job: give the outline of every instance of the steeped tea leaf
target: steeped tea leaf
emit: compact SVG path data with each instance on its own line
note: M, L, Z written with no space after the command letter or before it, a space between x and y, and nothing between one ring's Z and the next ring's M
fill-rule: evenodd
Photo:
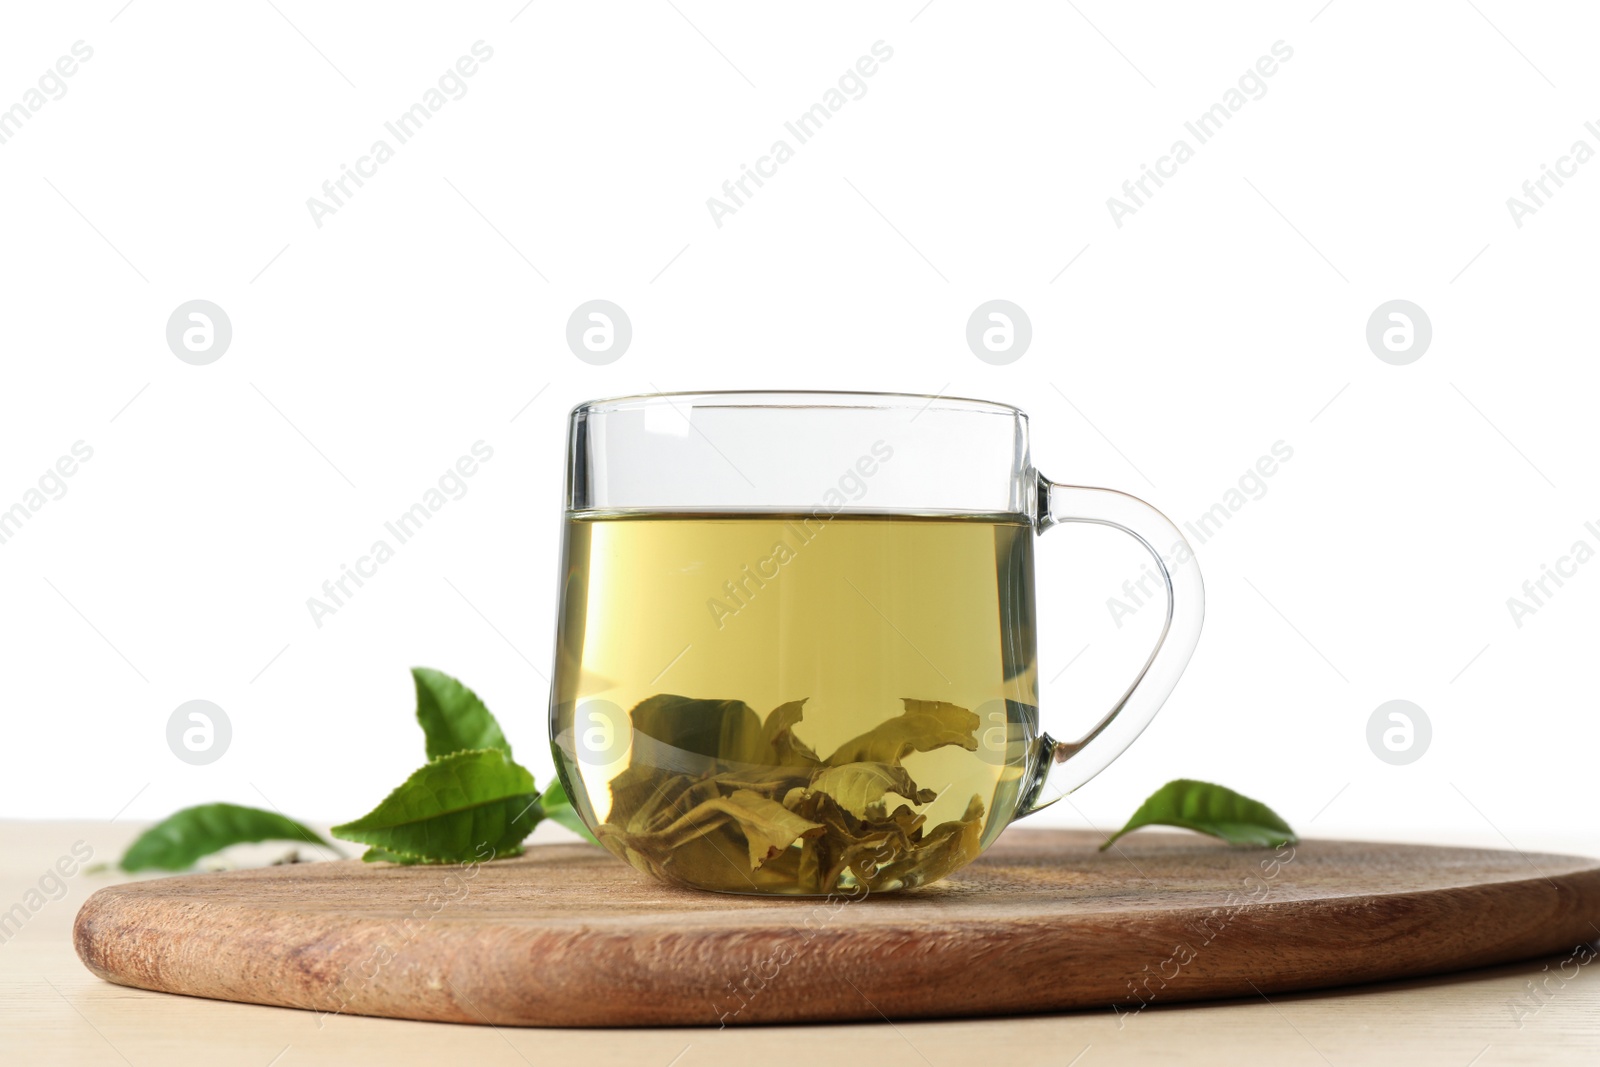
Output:
M1179 779L1167 783L1146 799L1125 826L1099 847L1104 850L1123 835L1142 826L1153 825L1175 826L1213 835L1232 844L1272 847L1297 841L1296 835L1286 822L1266 805L1218 785L1187 779Z
M704 802L696 812L709 808L726 812L746 838L751 868L757 868L802 837L813 837L822 833L823 827L799 816L782 805L746 790L739 790L728 797Z
M896 764L912 751L924 752L948 745L957 745L974 752L978 746L976 734L981 721L974 712L943 701L931 701L903 698L904 710L902 714L879 725L872 730L840 746L826 761L834 767L861 762Z
M902 888L925 884L947 874L978 856L985 811L982 798L974 795L961 819L939 824L930 831L925 828L926 817L903 803L888 814L882 804L871 809L869 819L858 819L820 789L798 800L796 811L825 825L824 835L804 842L796 875L803 885L831 890L847 872L863 889Z
M122 869L130 872L153 869L173 871L187 870L198 860L235 844L275 840L317 844L338 851L314 831L277 813L228 803L213 803L182 809L151 827L138 837L124 854L119 864Z
M772 711L763 725L763 738L767 749L775 755L775 762L782 766L814 768L821 762L812 749L794 735L792 728L801 721L806 699L784 703ZM773 761L774 757L764 753L764 760Z
M920 805L932 802L938 796L934 790L918 788L906 770L899 765L861 762L825 769L813 779L808 788L829 794L840 805L858 818L868 818L870 809L884 807L886 794L892 793Z
M421 667L412 669L417 699L416 716L425 734L427 756L431 760L467 749L498 749L511 756L511 748L495 718L475 693L453 677L436 670Z
M749 763L769 762L770 748L763 739L761 722L755 712L745 702L732 700L702 700L662 693L643 701L629 713L634 730L665 745L714 760Z
M446 862L489 859L518 853L522 841L543 816L532 774L512 761L500 748L462 751L437 759L416 771L366 816L332 829L335 836L371 845L388 852Z
M701 837L730 824L739 831L746 844L750 869L754 870L802 837L820 835L824 827L794 813L783 805L747 790L737 790L727 796L719 795L713 782L706 781L708 797L695 803L674 820L656 829L642 830L638 817L632 820L627 830L622 830L609 823L600 827L600 842L616 844L665 864L676 850Z
M847 884L870 890L918 885L942 876L975 856L986 815L983 797L974 797L965 816L928 829L925 808L940 799L937 791L921 788L899 761L908 755L954 745L975 752L979 716L947 702L904 699L901 713L839 747L826 763L796 734L807 700L782 703L762 721L741 701L705 701L664 694L645 700L631 711L635 732L631 763L610 781L611 804L607 821L595 831L601 843L639 869L701 887L743 891L770 888L826 893Z
M982 798L974 794L960 819L942 823L921 835L913 854L882 866L876 874L877 879L887 884L923 884L941 877L972 861L979 855L985 810Z

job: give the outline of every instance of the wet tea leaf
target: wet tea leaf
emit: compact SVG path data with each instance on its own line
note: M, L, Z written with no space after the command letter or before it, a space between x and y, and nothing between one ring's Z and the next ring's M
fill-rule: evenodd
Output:
M963 817L926 829L927 815L914 809L937 802L936 791L920 788L899 762L907 755L953 745L975 752L980 719L971 711L946 702L904 699L901 714L841 745L825 763L795 734L807 700L783 703L760 721L745 703L734 701L698 701L662 694L640 703L631 714L636 732L632 763L611 781L610 820L596 829L600 843L638 868L694 885L743 891L794 886L808 892L831 893L847 875L867 891L916 885L934 880L975 857L984 824L984 801L976 796ZM749 865L734 862L742 851Z
M753 709L742 701L697 699L668 694L662 694L645 699L630 712L633 729L671 749L701 756L713 761L754 764L769 761L767 755L770 750L763 737L762 724Z
M695 803L670 823L653 830L640 830L637 817L625 831L608 823L599 828L602 842L612 842L664 865L684 845L731 824L739 831L746 844L750 869L754 870L802 837L819 835L824 831L822 825L801 817L781 804L747 790L737 790L726 796L718 795L715 782L702 782L710 796Z
M825 769L813 779L808 788L829 794L840 805L858 818L868 818L871 810L884 808L886 794L893 794L920 805L932 802L937 796L936 790L919 789L906 770L897 764L869 763L861 762Z
M385 852L444 862L480 861L515 854L536 823L544 817L532 775L497 748L462 751L437 759L416 771L366 816L332 829L334 836L371 845Z
M763 754L765 759L774 759L781 766L788 766L814 768L821 762L813 750L793 734L793 727L801 721L806 699L785 703L772 711L763 725L763 737L768 753Z
M981 797L974 794L960 819L943 823L920 835L913 853L882 865L869 876L871 881L883 884L919 885L940 878L975 859L979 853L984 820L985 807Z
M1286 822L1266 805L1221 786L1196 780L1180 779L1167 783L1146 799L1125 826L1099 847L1104 850L1124 834L1147 825L1175 826L1215 836L1231 844L1271 847L1298 841L1296 835Z
M873 807L870 818L858 819L825 793L817 790L800 800L796 811L825 825L825 834L803 842L796 877L812 891L831 891L847 871L865 891L923 885L947 874L977 857L986 811L981 797L974 795L961 819L943 823L927 831L926 816L903 804L888 814L883 805Z
M427 756L431 760L460 751L475 749L498 749L511 756L511 748L494 716L475 693L456 679L440 671L421 667L412 669L417 699L416 716L425 734Z
M904 712L840 746L826 761L831 766L862 762L896 764L912 751L924 752L948 745L957 745L974 752L978 746L976 732L980 724L979 717L971 711L943 701L931 701L903 698Z
M312 843L339 851L314 831L277 813L228 803L213 803L182 809L151 827L138 837L123 855L119 865L125 871L157 870L178 871L190 869L199 859L236 844L276 840Z

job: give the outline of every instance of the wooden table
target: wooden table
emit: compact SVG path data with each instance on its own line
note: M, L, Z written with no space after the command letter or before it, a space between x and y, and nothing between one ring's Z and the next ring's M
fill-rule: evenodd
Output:
M1576 965L1562 957L1423 981L1391 983L1339 991L1146 1009L1120 1018L1110 1010L1051 1016L944 1022L885 1022L873 1025L588 1031L503 1029L338 1016L169 996L102 983L80 965L69 941L72 920L88 893L125 875L74 873L61 893L47 873L80 842L93 849L95 861L114 860L141 827L129 824L0 822L0 915L10 910L0 953L0 1064L250 1065L464 1063L480 1066L566 1063L690 1067L713 1063L781 1067L815 1067L820 1062L923 1064L1026 1063L1087 1067L1111 1063L1148 1064L1405 1065L1595 1064L1600 1061L1600 964Z

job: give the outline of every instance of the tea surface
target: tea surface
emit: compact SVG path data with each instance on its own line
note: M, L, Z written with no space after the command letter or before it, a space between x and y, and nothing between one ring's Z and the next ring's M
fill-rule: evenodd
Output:
M1009 821L1038 747L1031 527L1018 517L625 513L573 516L567 521L552 722L556 756L571 795L607 847L642 870L703 888L735 892L824 894L838 890L904 888L929 882L970 861Z

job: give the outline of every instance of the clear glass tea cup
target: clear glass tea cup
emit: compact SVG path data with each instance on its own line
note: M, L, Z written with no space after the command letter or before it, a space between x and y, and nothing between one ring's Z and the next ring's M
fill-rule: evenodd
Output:
M1142 732L1174 687L1197 642L1203 614L1202 576L1178 529L1150 505L1117 491L1052 483L1032 466L1026 414L1006 404L919 395L828 392L718 392L646 395L588 402L571 412L556 654L550 708L552 746L562 781L578 813L604 846L642 871L701 890L778 895L858 894L926 885L972 861L1009 823L1076 789L1108 765ZM1103 524L1131 534L1149 551L1166 591L1166 617L1156 647L1115 705L1084 735L1060 742L1041 729L1035 633L1034 538L1064 521Z

